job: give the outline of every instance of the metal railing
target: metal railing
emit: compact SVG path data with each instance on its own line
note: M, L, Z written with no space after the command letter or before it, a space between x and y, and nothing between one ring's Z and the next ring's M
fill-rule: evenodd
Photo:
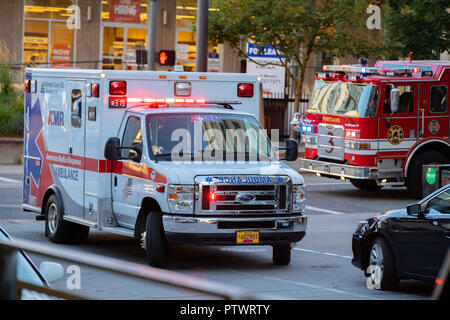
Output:
M89 299L89 298L75 295L67 291L57 290L44 286L38 286L17 280L16 270L17 266L17 252L22 251L26 252L75 263L121 275L187 290L209 295L228 300L253 300L262 298L241 288L213 281L197 278L192 276L126 261L64 248L60 248L43 244L37 244L31 241L19 239L12 240L0 240L0 300L7 300L20 299L22 289L27 289L58 298L67 299Z

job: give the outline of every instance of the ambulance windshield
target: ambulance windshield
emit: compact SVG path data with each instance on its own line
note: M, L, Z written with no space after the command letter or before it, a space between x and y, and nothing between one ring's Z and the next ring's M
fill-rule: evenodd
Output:
M369 118L375 116L377 112L378 103L380 92L379 86L368 84L359 84L348 82L335 81L331 82L327 82L320 80L316 80L310 101L308 105L308 112L336 115L343 115L351 117Z
M150 159L161 161L189 161L193 160L210 161L270 161L274 154L269 140L265 131L254 117L249 115L212 113L182 113L172 114L156 114L148 115L146 119Z

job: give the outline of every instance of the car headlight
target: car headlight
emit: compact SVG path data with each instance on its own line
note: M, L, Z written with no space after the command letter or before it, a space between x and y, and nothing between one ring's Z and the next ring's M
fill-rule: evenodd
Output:
M305 208L306 194L306 190L304 185L293 185L293 212L300 212L304 210Z
M184 213L189 214L193 213L194 199L194 185L169 185L168 190L168 201L170 209L172 213Z
M369 226L368 221L364 220L365 221L359 221L357 225L357 227L355 231L355 233L361 233L361 234L365 232L367 230L368 226Z

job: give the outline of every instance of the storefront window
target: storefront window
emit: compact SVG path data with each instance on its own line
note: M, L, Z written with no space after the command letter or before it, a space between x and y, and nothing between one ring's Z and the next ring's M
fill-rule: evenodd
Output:
M41 21L25 20L24 48L24 63L31 64L43 63L46 64L48 59L48 40L49 22L45 21Z
M177 65L183 65L185 71L195 71L196 47L196 32L193 31L193 27L195 26L197 13L197 0L178 0L177 2L176 27L177 38L176 53L176 61ZM208 50L209 55L208 62L208 72L215 72L219 71L219 51L218 46L215 46L209 43ZM211 11L216 10L213 8L208 9Z
M102 7L103 46L103 54L102 58L103 64L103 69L128 70L137 70L136 57L136 48L147 47L148 19L148 0L102 0Z
M69 67L73 65L74 43L74 31L68 28L66 22L71 13L67 13L67 8L77 2L70 0L26 0L24 9L25 17L24 44L24 63L41 67Z
M25 18L55 19L60 20L65 20L71 15L67 11L68 7L76 3L72 0L25 0L25 9L24 7L25 14Z

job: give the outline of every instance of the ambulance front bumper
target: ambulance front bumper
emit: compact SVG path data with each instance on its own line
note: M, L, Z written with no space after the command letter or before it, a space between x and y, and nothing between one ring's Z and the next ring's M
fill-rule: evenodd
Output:
M325 175L329 175L346 178L353 179L375 179L382 178L384 174L378 171L378 167L360 167L349 165L316 160L300 158L300 168L302 171L311 172L318 174Z
M300 214L281 217L229 218L217 217L209 217L205 218L197 217L190 217L167 214L163 216L163 225L166 237L169 243L182 244L217 245L232 245L236 244L236 232L246 230L259 231L259 245L273 245L288 244L298 242L305 236L307 223L307 217Z

